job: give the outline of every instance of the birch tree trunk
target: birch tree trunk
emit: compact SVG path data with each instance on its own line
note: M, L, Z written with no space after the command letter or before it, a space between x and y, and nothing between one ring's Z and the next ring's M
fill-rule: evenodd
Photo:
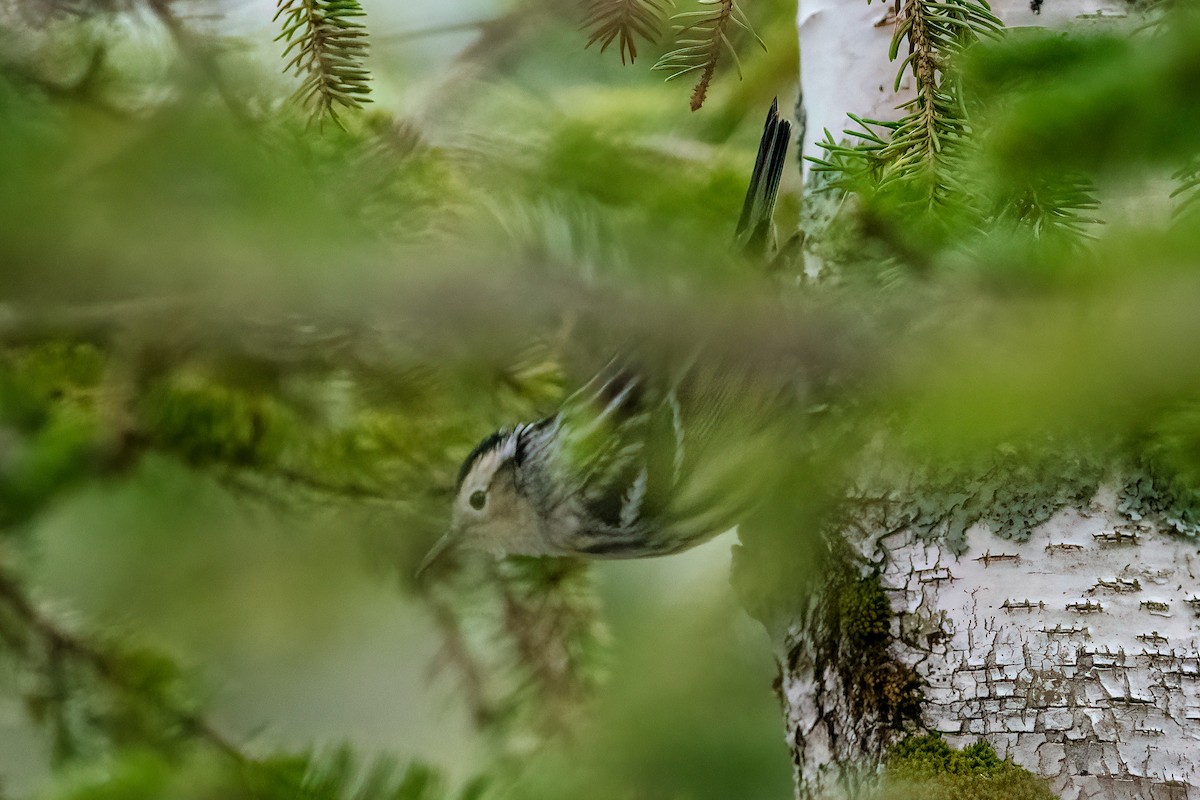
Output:
M1063 798L1200 798L1200 544L1160 523L1132 519L1112 487L1104 487L1088 502L1064 506L1021 542L999 538L981 523L970 527L961 553L944 543L929 542L910 528L893 529L881 515L862 531L845 533L855 577L826 586L803 617L790 624L781 644L781 687L800 798L854 796L860 774L869 775L887 748L908 733L937 730L956 748L985 738L1000 755L1049 780L1052 789ZM864 648L861 631L873 592L886 599L886 644ZM915 702L906 708L908 690L915 689Z
M820 154L816 144L828 129L836 141L851 124L848 113L875 119L896 119L895 106L912 96L912 76L907 76L896 90L895 79L898 65L888 60L889 44L893 35L894 2L870 2L866 0L798 0L798 26L800 41L801 94L798 114L801 131L800 139L804 156ZM992 9L1009 27L1028 26L1060 27L1081 19L1122 18L1129 12L1131 2L1120 0L992 0Z
M1062 798L1200 798L1200 541L1178 533L1168 516L1142 513L1123 485L1111 484L1045 508L1025 541L1000 538L978 523L953 548L869 508L839 539L839 566L778 636L787 738L794 759L797 798L855 796L870 779L889 748L911 732L938 731L956 748L985 738L1000 755L1045 778ZM801 143L807 156L828 129L839 140L849 112L880 119L893 118L912 81L894 90L896 65L886 58L892 33L893 4L850 0L800 0L798 21L801 47ZM1124 16L1131 4L1119 0L1000 0L992 8L1010 26L1067 24L1080 17Z

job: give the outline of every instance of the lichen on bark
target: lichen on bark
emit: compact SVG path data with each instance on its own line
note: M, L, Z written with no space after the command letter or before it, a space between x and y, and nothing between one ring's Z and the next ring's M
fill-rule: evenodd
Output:
M966 553L967 532L973 525L982 525L1001 540L1027 542L1032 532L1064 508L1084 508L1106 482L1119 487L1119 510L1133 522L1150 522L1182 537L1200 537L1200 477L1176 466L1159 442L1133 436L1133 440L1098 443L1035 441L1005 445L973 457L931 459L920 465L891 464L881 473L864 477L864 501L850 509L859 526L889 530L907 529L928 543L944 546L957 556Z
M1067 798L1120 797L1124 786L1181 799L1195 790L1194 760L1186 754L1194 741L1200 697L1195 671L1200 643L1200 602L1194 589L1200 563L1200 545L1186 526L1194 476L1173 472L1143 443L1102 447L1004 449L967 464L939 464L939 472L912 470L912 479L884 481L887 469L858 485L827 524L830 557L808 604L785 628L780 686L800 798L871 797L879 785L880 769L903 736L936 732L957 748L983 739L1005 759L1049 782L1049 790ZM935 797L982 796L939 785Z
M1026 542L1035 527L1047 521L1061 508L1086 503L1096 492L1104 473L1104 461L1084 450L1048 443L1034 445L1006 446L971 459L956 462L939 460L935 465L914 469L900 490L888 485L882 492L888 501L886 528L907 527L927 541L944 543L953 553L965 553L967 530L980 522L1000 538ZM875 510L865 505L859 515L871 517Z

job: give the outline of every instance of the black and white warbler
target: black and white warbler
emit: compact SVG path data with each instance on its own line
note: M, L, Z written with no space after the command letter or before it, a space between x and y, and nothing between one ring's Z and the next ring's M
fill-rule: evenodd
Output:
M463 463L458 477L450 532L429 552L418 574L451 545L509 555L633 558L663 555L682 551L733 526L751 501L754 454L766 443L760 425L727 423L729 416L740 414L738 393L728 375L703 377L704 368L680 369L672 380L658 381L614 361L565 401L557 414L497 432L482 440ZM752 176L734 242L751 256L761 256L772 244L771 218L790 137L790 124L778 116L777 104L771 105Z

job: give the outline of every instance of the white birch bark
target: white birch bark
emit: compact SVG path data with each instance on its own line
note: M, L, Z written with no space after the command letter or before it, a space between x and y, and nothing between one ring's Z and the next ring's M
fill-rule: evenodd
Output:
M942 546L925 542L908 530L848 536L865 573L877 573L892 609L890 656L898 663L915 671L921 682L920 727L941 733L955 748L986 738L1000 755L1049 780L1052 789L1066 800L1136 798L1200 799L1200 542L1123 515L1113 490L1103 488L1086 507L1062 509L1021 543L1001 539L979 524L969 531L966 553L958 557ZM785 635L781 667L788 736L797 765L797 797L853 796L846 776L856 774L856 760L869 769L885 748L905 734L876 719L853 719L845 703L850 690L820 648L822 633L806 620L797 620Z
M798 0L798 27L800 40L801 86L800 116L803 156L820 155L815 143L823 138L826 128L837 141L843 138L842 130L854 127L846 113L883 120L896 118L895 106L909 98L913 90L911 75L906 77L896 90L897 64L887 60L895 16L893 3L862 0ZM1031 0L993 0L992 9L1008 26L1062 26L1076 20L1125 16L1129 7L1127 0L1043 0L1036 14L1032 9Z
M939 731L956 747L986 738L1000 755L1050 780L1051 788L1065 799L1159 798L1200 800L1200 543L1123 515L1110 488L1080 507L1063 509L1022 544L999 539L979 525L970 530L967 552L959 557L909 531L847 533L863 574L877 574L892 607L890 654L895 663L912 669L921 681L919 718L902 726L862 710L827 621L829 598L817 597L788 627L780 648L781 691L800 798L854 796L861 776L871 774L888 747L913 729ZM893 17L890 5L861 0L800 0L798 21L801 57L801 143L805 155L814 155L826 128L838 139L851 124L846 112L877 119L896 118L895 107L911 93L911 77L894 88L896 65L887 59ZM1036 15L1029 0L996 0L992 9L1010 26L1062 26L1076 20L1120 17L1129 12L1126 0L1043 0Z

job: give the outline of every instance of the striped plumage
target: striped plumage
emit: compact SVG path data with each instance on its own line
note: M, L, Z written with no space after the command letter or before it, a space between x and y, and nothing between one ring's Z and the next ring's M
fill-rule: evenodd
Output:
M542 526L539 539L549 554L583 554L602 557L630 557L665 554L680 549L679 536L664 535L662 525L681 478L686 454L686 439L675 386L659 392L646 385L645 376L611 366L567 400L558 414L536 424L520 426L511 433L518 488L529 500Z
M629 558L663 555L683 550L734 525L741 506L730 492L722 492L700 462L714 443L700 438L713 432L718 414L731 410L717 408L711 395L691 392L692 375L663 387L652 386L644 374L612 365L565 401L558 414L488 436L471 454L462 467L453 514L452 541L474 548L508 554ZM726 449L728 466L737 470L738 457ZM737 402L731 392L725 399Z
M451 544L503 554L629 558L663 555L683 550L733 526L754 499L754 470L768 438L757 414L773 403L746 403L745 383L690 365L669 377L633 369L615 360L566 400L556 415L497 432L484 439L465 460L458 478L451 529L426 558L423 569ZM777 104L772 105L734 241L747 253L759 256L769 246L771 218L789 141L790 124L778 116Z

